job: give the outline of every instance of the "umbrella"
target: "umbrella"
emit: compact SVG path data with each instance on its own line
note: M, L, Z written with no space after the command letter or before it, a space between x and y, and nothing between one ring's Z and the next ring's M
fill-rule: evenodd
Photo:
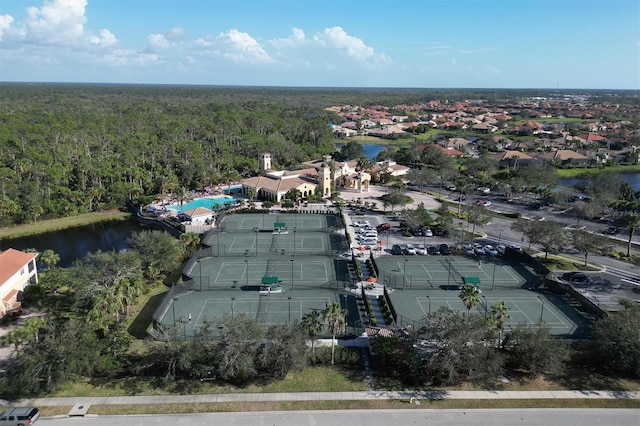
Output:
M377 281L375 277L371 276L370 275L367 279L367 281L371 283L375 283Z

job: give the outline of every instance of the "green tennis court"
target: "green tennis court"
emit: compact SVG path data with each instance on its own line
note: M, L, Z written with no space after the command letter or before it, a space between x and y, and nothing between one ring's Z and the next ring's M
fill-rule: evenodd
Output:
M540 281L538 276L530 269L518 263L511 262L506 258L490 258L480 262L476 259L456 256L383 256L376 259L380 272L380 281L390 288L408 290L438 289L454 289L463 285L465 278L474 277L479 281L476 286L481 289L500 288L508 289L529 288L532 282Z
M294 230L302 232L329 231L343 228L342 224L337 215L331 214L307 214L290 213L286 214L234 214L225 216L221 227L224 232L238 232L242 233L251 232L255 230L266 231L272 231L277 228L283 228L292 233ZM276 223L285 225L276 227Z
M244 314L265 324L275 324L300 321L302 316L313 310L322 310L335 301L350 312L347 316L348 333L361 334L361 326L357 304L353 295L345 290L351 282L346 260L335 255L347 248L346 237L338 231L338 216L330 214L234 214L224 217L219 232L212 232L203 237L203 248L185 264L182 271L185 282L172 289L154 315L154 325L167 329L178 327L186 338L192 338L207 324L218 327L223 316Z
M480 265L477 259L455 256L450 256L450 260L442 256L422 257L383 256L375 259L380 271L381 282L387 286L389 297L397 313L399 325L420 327L427 316L443 306L465 314L468 310L459 297L460 289L464 282L471 283L481 291L479 304L474 307L471 313L485 316L489 315L492 306L503 300L510 309L509 316L505 322L505 329L509 330L520 324L533 325L544 323L554 335L582 337L587 333L589 322L561 297L536 290L542 278L535 274L531 268L512 258L485 258Z

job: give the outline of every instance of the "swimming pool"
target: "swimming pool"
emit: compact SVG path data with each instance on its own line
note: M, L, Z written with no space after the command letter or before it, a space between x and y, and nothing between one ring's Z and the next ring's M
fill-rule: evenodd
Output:
M233 196L224 195L222 196L210 197L198 198L193 200L189 202L185 202L182 207L182 210L189 210L201 207L207 208L213 210L215 205L224 205L225 202L234 202L234 201L242 198L241 196L231 195ZM173 210L178 212L181 211L180 204L174 204L172 205L167 205L166 207Z

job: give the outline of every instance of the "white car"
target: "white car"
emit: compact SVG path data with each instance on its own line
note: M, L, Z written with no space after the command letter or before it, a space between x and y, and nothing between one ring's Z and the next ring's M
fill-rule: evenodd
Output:
M482 193L485 194L489 194L490 192L490 188L486 187L480 187L476 189L478 190L477 191Z
M412 244L406 244L406 247L405 251L407 255L416 255L417 253L416 249L415 248Z
M354 227L370 227L370 225L369 221L355 221L353 224Z
M425 246L422 244L417 244L415 247L416 254L419 255L423 255L427 254L427 252Z
M485 201L482 203L484 207L487 207L491 205L491 201L485 200L487 201Z
M506 251L506 246L502 244L498 244L496 247L497 252L501 255L504 255Z
M424 231L424 236L427 237L433 237L433 233L431 229L427 228Z
M498 255L498 251L497 250L494 246L488 244L484 246L484 248L485 252L491 256L496 256Z

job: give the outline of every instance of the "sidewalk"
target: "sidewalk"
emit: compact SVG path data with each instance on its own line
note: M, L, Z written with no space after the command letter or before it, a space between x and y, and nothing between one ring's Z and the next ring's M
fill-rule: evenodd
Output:
M269 393L215 394L193 395L134 396L98 397L61 397L26 399L12 401L0 400L0 406L73 406L81 403L86 407L92 405L178 404L219 403L245 402L302 401L358 400L399 400L408 402L412 400L465 400L508 399L640 399L640 391L633 392L615 391L568 391L559 390L555 391L370 391L346 392Z

